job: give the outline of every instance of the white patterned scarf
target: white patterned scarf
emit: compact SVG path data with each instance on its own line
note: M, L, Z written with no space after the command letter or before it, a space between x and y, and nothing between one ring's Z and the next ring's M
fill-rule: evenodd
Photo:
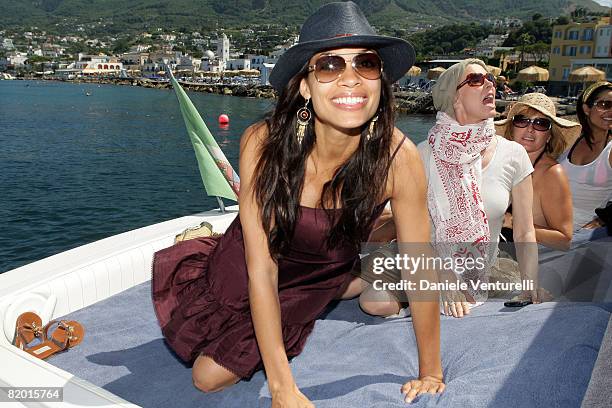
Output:
M451 245L445 252L448 256L450 249L453 257L474 256L481 256L486 259L490 237L489 225L481 195L482 171L482 161L481 152L485 150L496 134L492 118L476 124L462 125L444 112L438 112L435 125L429 130L428 141L432 151L432 159L429 163L428 205L433 224L436 242L443 245L464 243L469 245Z

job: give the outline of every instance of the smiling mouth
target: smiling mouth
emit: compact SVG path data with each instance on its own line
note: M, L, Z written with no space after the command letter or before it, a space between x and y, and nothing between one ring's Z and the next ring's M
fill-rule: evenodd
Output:
M536 140L534 137L525 136L521 138L526 141L533 142Z
M350 106L356 106L365 103L366 99L367 98L361 97L339 97L341 98L336 98L332 99L332 102L339 105Z
M494 96L490 95L483 99L483 103L485 104L489 104L494 103Z

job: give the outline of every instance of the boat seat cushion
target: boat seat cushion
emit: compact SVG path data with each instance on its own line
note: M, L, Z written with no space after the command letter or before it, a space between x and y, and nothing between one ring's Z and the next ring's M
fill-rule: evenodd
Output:
M423 395L416 400L416 407L432 406L453 407L581 406L611 313L599 306L564 303L532 305L522 309L506 309L502 303L490 301L472 311L471 316L461 319L442 317L441 336L443 364L447 388L440 396ZM219 393L204 394L193 388L190 368L182 363L164 343L150 300L150 283L147 282L67 316L83 323L87 332L83 343L70 351L52 357L49 362L134 403L146 407L189 406L234 407L269 406L271 402L264 374L259 371L250 379ZM318 320L302 354L292 360L291 367L299 387L319 407L405 407L400 391L401 385L418 374L416 346L410 318L386 319L371 317L360 311L356 300L340 302L332 307L322 319Z

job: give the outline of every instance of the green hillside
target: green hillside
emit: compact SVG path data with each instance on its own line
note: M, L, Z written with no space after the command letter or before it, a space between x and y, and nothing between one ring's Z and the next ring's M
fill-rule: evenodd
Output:
M108 0L0 0L0 26L22 26L33 25L49 28L59 25L63 27L79 24L90 24L92 30L119 32L127 30L139 30L154 27L196 29L213 29L219 27L246 26L250 24L274 22L298 27L310 13L322 4L330 1L322 0ZM372 22L377 26L409 28L417 24L442 24L508 17L529 18L536 13L554 17L567 13L577 5L597 11L607 10L591 0L543 0L536 2L529 0L378 0L369 1L355 0L364 10Z

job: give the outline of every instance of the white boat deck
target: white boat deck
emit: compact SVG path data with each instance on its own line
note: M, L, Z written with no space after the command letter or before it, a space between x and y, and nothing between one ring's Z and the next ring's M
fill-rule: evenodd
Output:
M19 314L27 310L37 312L45 322L83 309L149 281L151 277L151 260L154 252L171 245L176 234L205 220L213 224L216 231L224 231L237 214L237 206L227 208L227 213L223 214L216 210L179 218L124 233L67 251L24 266L0 275L0 318L4 335L0 335L0 358L3 368L0 372L0 386L64 387L64 406L115 406L119 404L130 404L121 398L56 367L50 362L37 359L11 345L15 330L14 323ZM41 403L36 406L56 406L51 403ZM11 367L10 371L3 367Z

